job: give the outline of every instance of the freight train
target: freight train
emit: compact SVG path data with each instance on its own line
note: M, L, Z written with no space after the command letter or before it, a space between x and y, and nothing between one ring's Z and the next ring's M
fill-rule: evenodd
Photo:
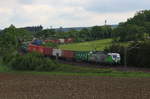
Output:
M73 43L74 42L74 38L67 38L65 39L61 39L49 40L44 40L44 42L50 42L58 44L69 43Z
M121 59L120 56L120 54L118 53L109 53L101 51L79 51L63 50L55 48L48 47L37 45L32 44L28 44L22 48L24 51L29 52L37 52L49 57L54 57L67 60L82 61L89 62L93 62L103 64L101 63L108 64L119 64Z

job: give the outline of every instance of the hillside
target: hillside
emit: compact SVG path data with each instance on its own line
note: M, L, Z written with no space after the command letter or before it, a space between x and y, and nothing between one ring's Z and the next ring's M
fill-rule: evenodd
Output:
M94 49L99 50L103 50L105 47L110 45L112 41L112 39L102 39L104 40L99 40L87 42L77 43L62 45L60 45L60 48L63 49L67 50L82 51L87 51L96 50Z
M91 50L103 51L105 47L106 47L112 44L113 39L109 38L110 39L105 39L92 41L86 42L76 43L68 44L60 45L59 48L62 49L66 50L81 51L93 51ZM119 43L122 45L128 45L127 41L126 43Z

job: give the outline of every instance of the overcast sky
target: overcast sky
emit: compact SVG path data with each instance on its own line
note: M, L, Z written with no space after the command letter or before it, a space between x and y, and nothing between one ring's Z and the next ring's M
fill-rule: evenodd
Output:
M107 20L107 24L118 24L119 22L123 22L127 20L127 18L133 17L136 12L137 11L146 9L150 9L150 0L1 0L0 3L0 28L4 28L10 26L8 25L13 24L17 27L20 27L38 25L42 25L46 28L51 27L49 26L57 27L61 27L59 26L66 27L73 27L86 26L103 25L105 21L106 20Z

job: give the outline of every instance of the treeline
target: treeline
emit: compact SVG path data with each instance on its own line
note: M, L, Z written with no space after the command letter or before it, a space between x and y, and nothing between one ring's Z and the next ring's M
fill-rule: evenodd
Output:
M70 38L68 37L74 38L78 42L85 41L89 41L101 39L108 38L114 38L114 41L117 42L121 42L134 41L143 40L149 38L150 38L150 10L145 10L137 12L133 18L130 18L125 22L120 23L117 27L118 28L112 28L112 27L107 25L105 26L94 26L90 28L84 28L79 31L78 31L74 29L70 29L72 30L65 32L61 27L60 30L50 29L43 29L43 27L42 26L36 27L30 27L24 28L30 31L35 32L34 35L34 36L43 38L44 39L62 38Z
M86 41L99 40L97 39L111 38L112 36L112 30L111 26L93 26L95 27L88 28L84 28L79 31L72 29L71 30L67 32L61 31L57 31L54 29L45 29L36 33L35 36L36 37L40 38L38 37L40 37L44 39L48 39L61 38L74 38L77 42Z
M30 31L35 32L34 35L34 36L44 38L42 39L48 38L46 39L59 38L67 38L72 37L70 38L75 38L77 42L85 41L89 41L101 39L108 38L114 38L114 41L117 42L121 42L134 41L143 40L149 38L150 38L150 10L145 10L137 12L133 18L130 18L125 22L120 23L117 27L117 28L112 29L111 26L105 25L107 26L94 26L90 28L85 28L78 31L74 29L70 29L72 30L65 32L61 27L60 30L50 29L43 29L43 27L42 26L34 27L30 27L24 28Z
M32 32L35 32L33 33L38 32L43 30L43 26L39 25L41 26L34 26L21 28L26 30Z
M146 67L150 67L150 32L150 10L143 10L145 11L140 11L136 13L134 17L127 20L127 22L121 23L120 23L118 27L113 30L114 42L111 46L105 49L105 51L112 52L117 52L121 54L121 58L122 60L121 64L124 65L131 66ZM123 46L116 43L117 42L129 42L129 46Z
M112 27L108 25L104 26L96 26L85 28L78 30L72 28L71 30L71 28L67 31L63 30L62 26L60 29L42 29L44 28L40 25L41 26L35 26L20 28L23 29L24 29L28 31L35 37L45 39L52 39L67 38L74 38L76 42L89 41L102 39L106 38L110 38L113 37L113 31Z
M118 27L113 30L113 34L115 35L113 35L115 39L115 41L123 42L130 41L135 41L142 40L146 39L150 37L150 10L145 10L137 12L133 18L129 18L127 21L127 22L120 23Z

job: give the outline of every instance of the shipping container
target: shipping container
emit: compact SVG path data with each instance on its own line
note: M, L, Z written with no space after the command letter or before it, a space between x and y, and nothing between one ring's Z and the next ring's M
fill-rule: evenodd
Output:
M64 39L64 43L68 43L68 40L66 39Z
M34 40L32 43L32 44L37 45L39 46L43 44L42 40Z
M28 49L29 53L30 52L36 51L36 47L38 46L31 44L29 44Z
M59 38L58 40L55 40L55 41L58 45L60 42Z
M46 40L43 42L50 42L59 44L60 43L71 43L75 40L72 38L68 38L66 39L60 39L50 40Z
M75 40L72 38L68 38L64 40L64 43L71 43Z
M44 54L44 47L42 46L36 46L36 52L38 52L42 54Z
M51 56L52 56L53 48L44 47L44 55Z
M49 42L56 43L60 43L60 40L46 40L43 42L47 42L45 43Z
M75 58L76 60L87 61L89 60L90 52L88 51L76 51L75 54Z
M61 43L64 43L66 41L63 39L59 39L60 44Z
M50 42L55 42L52 40L44 40L44 42L47 42L45 43Z
M69 59L74 59L75 55L74 51L62 50L62 58Z
M43 46L39 46L31 44L29 44L28 49L29 52L34 52L32 51L37 52L38 52L42 54L43 54L44 50L44 47Z
M71 43L75 40L72 38L68 38L67 41L69 43Z
M52 55L55 56L61 57L62 55L62 50L58 49L53 49Z

